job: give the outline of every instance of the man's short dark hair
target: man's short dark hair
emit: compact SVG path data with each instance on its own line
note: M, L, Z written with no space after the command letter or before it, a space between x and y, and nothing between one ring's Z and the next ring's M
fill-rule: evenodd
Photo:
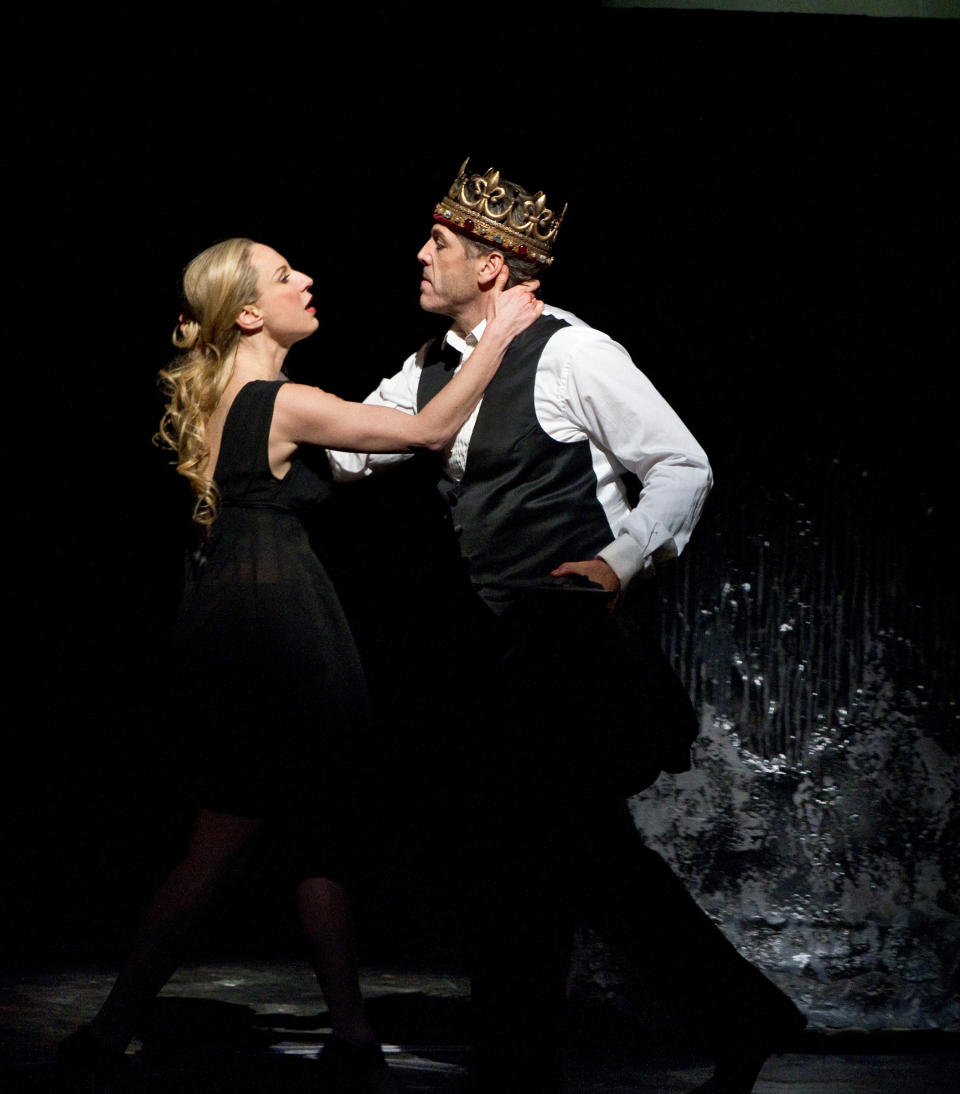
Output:
M492 244L484 243L459 233L468 256L477 257L495 252L502 255L509 271L507 287L511 287L522 282L535 279L542 280L545 269L544 265L520 257Z

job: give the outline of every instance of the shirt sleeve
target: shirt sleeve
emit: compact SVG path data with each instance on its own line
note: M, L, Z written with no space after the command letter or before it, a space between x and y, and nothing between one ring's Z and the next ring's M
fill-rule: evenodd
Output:
M421 371L418 354L413 354L405 361L401 371L389 378L384 378L375 390L363 400L365 404L393 408L412 414L416 413L417 393ZM376 472L411 458L412 453L366 453L327 449L327 456L336 481L350 481L364 478Z
M634 364L624 348L600 332L584 327L574 327L557 334L559 358L557 401L570 428L570 435L559 439L572 440L583 434L607 457L613 469L624 468L634 473L643 485L637 506L620 522L615 540L599 553L625 586L637 573L652 569L655 561L678 556L688 542L713 481L707 455L684 424L646 376Z

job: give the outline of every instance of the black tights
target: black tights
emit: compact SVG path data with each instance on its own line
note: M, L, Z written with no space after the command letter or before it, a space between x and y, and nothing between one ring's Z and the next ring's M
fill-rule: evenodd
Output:
M200 809L184 857L161 885L140 923L126 959L110 993L89 1027L94 1035L112 1047L122 1050L131 1038L145 1010L176 969L188 931L207 908L236 865L244 848L263 824L259 819ZM339 881L323 877L305 877L297 886L297 908L310 949L312 961L329 1009L335 1032L346 1040L358 1042L373 1040L360 995L352 911L348 894Z

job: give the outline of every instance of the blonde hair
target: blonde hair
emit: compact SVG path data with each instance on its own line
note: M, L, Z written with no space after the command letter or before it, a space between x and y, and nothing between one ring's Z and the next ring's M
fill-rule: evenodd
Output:
M209 527L217 516L218 492L212 477L213 468L204 466L208 453L205 428L231 377L241 332L235 322L243 308L257 300L257 273L248 260L252 241L245 238L232 238L209 247L190 262L183 274L184 312L171 340L181 355L167 368L159 371L159 383L168 399L155 440L172 448L176 454L176 471L187 479L196 498L192 519L202 527Z

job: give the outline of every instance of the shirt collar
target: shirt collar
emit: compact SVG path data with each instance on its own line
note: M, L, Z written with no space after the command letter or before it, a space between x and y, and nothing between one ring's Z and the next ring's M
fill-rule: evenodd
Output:
M449 345L463 356L474 348L482 336L485 329L487 320L484 318L464 337L455 332L452 328L447 331L443 340L443 345Z

